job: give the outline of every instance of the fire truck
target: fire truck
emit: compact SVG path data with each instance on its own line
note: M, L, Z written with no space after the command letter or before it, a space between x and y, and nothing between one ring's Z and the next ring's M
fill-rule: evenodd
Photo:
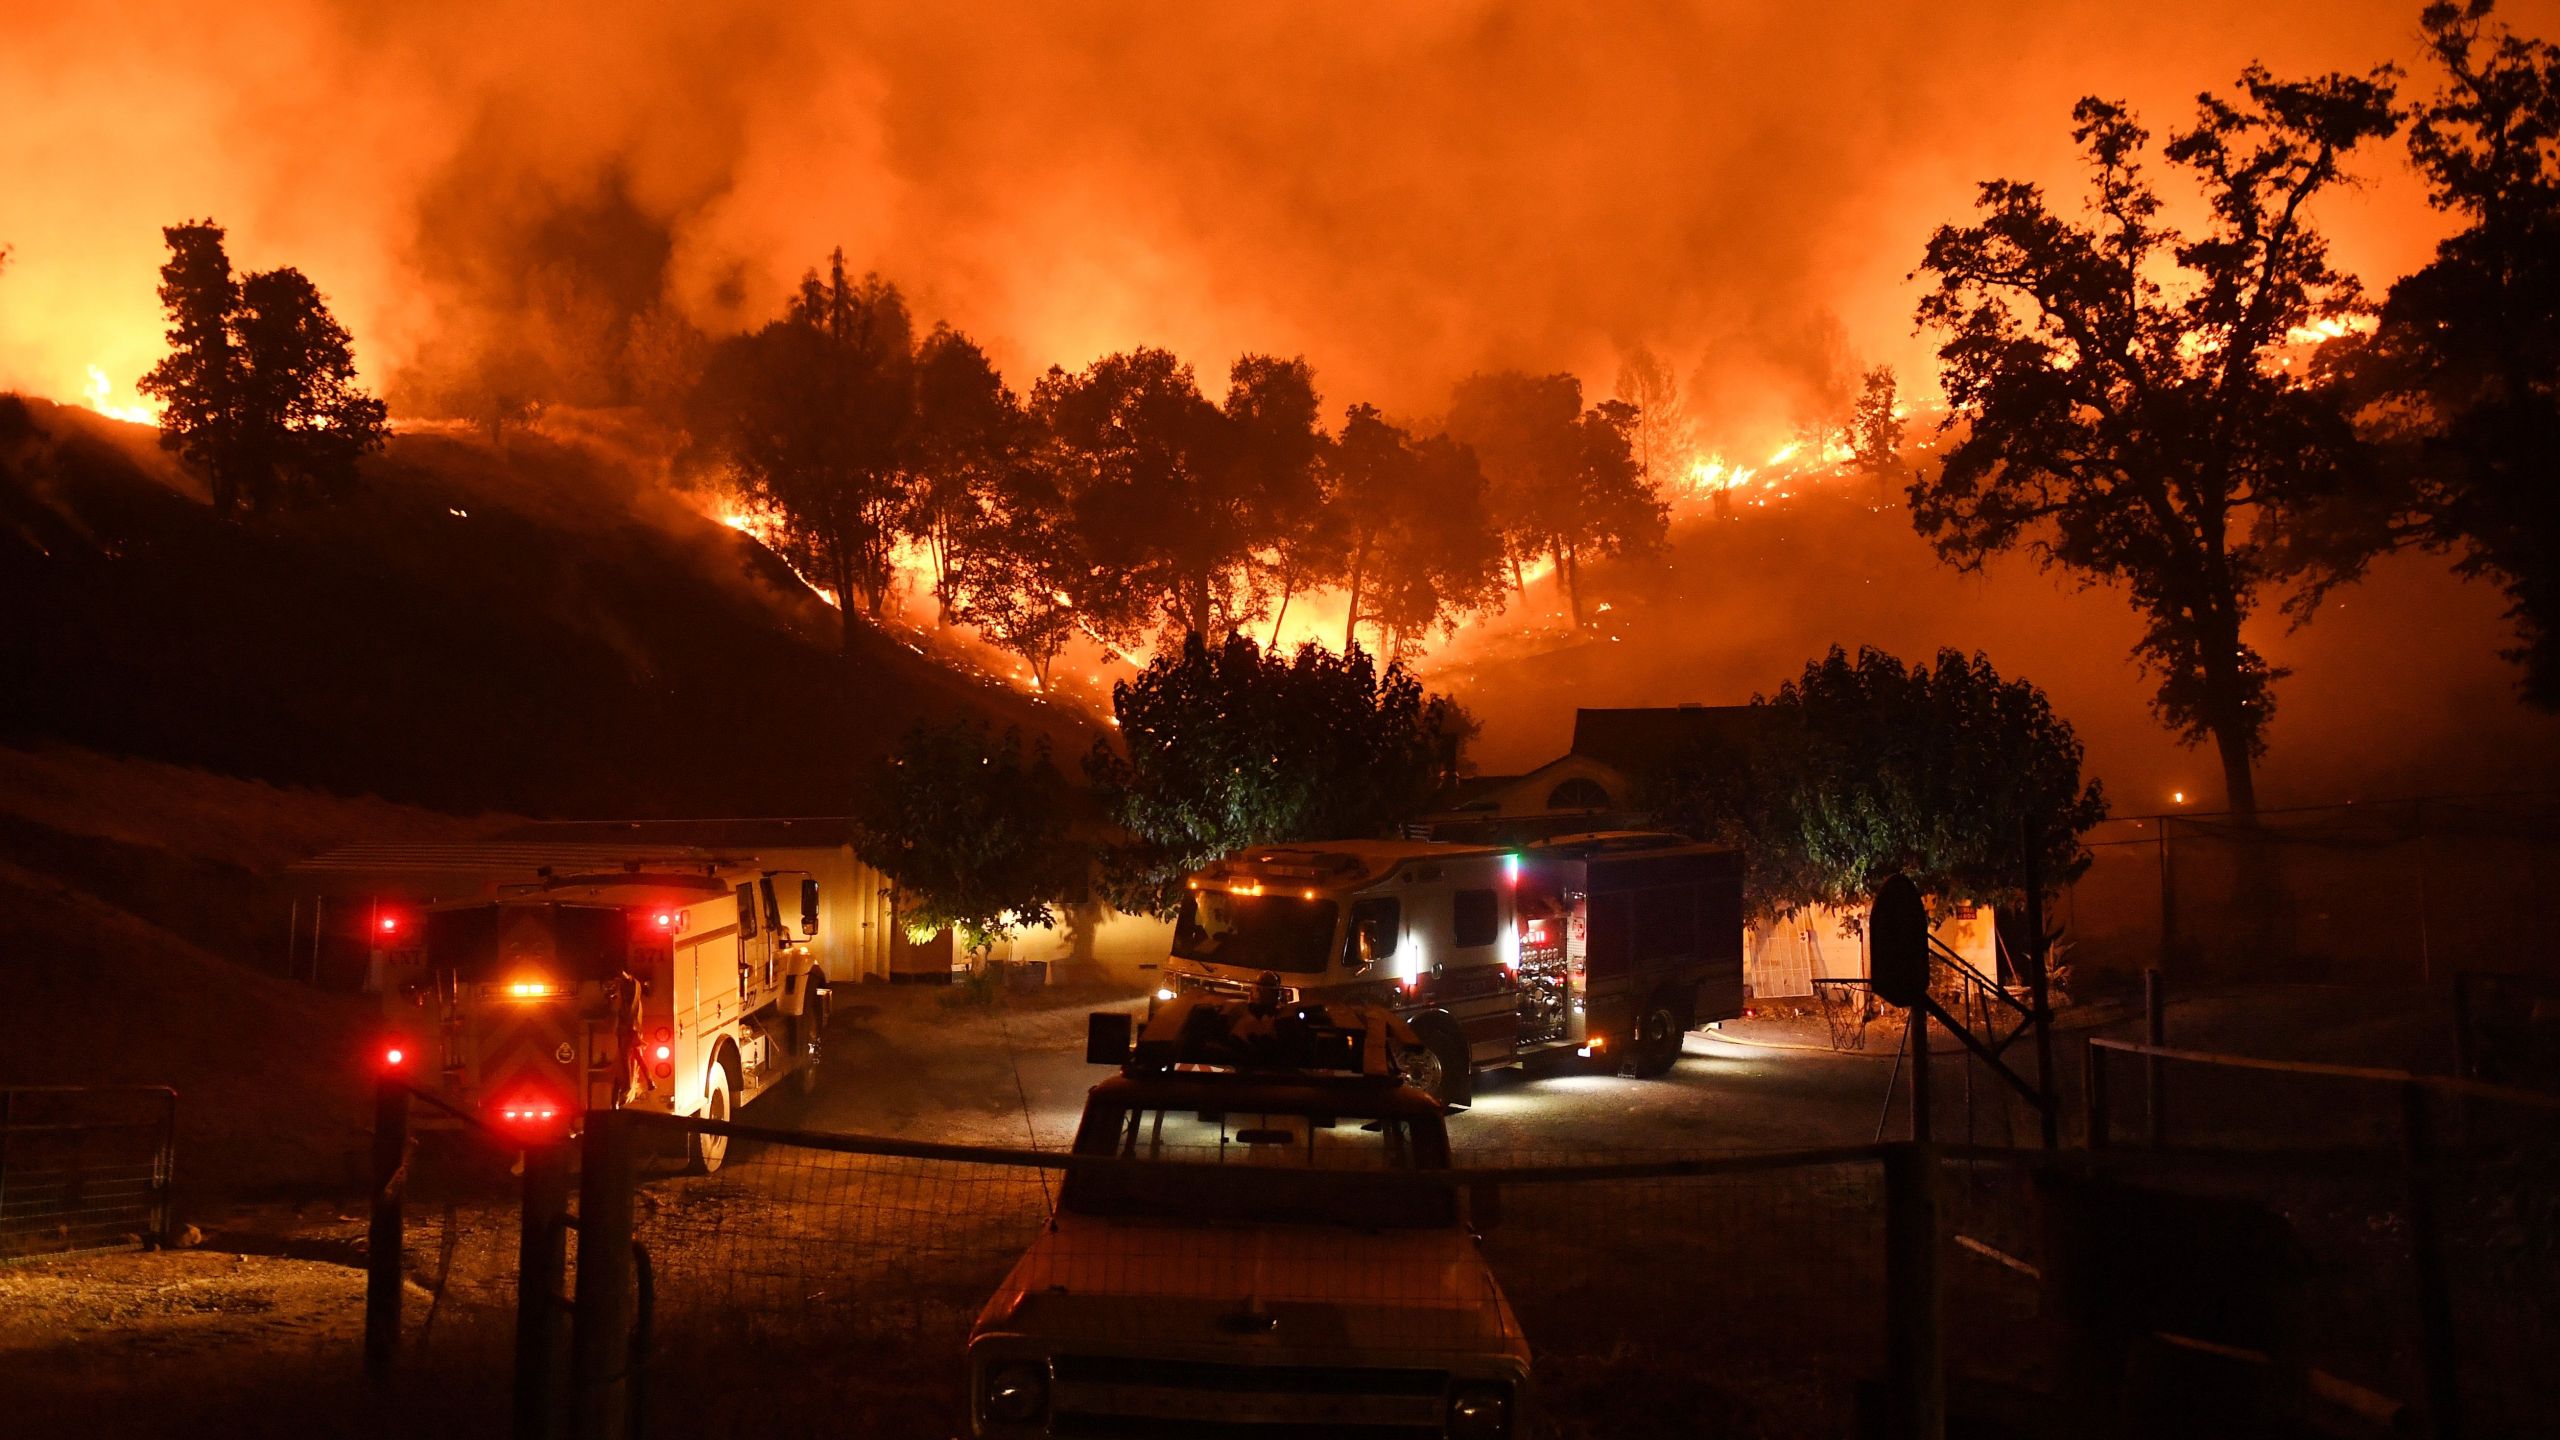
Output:
M373 956L389 1025L382 1060L455 1109L527 1140L565 1137L587 1109L636 1108L721 1120L790 1076L808 1084L818 1065L830 991L812 951L820 914L817 880L802 872L720 864L653 871L634 861L621 870L502 887L492 900L379 912ZM725 1157L726 1137L696 1136L684 1159L698 1172L717 1170ZM786 921L785 896L796 899L796 926Z
M1741 857L1736 851L1638 831L1569 836L1520 850L1424 842L1365 841L1255 850L1189 876L1156 1003L1197 992L1242 996L1268 973L1295 999L1371 1003L1391 1008L1420 1038L1405 1061L1410 1081L1451 1106L1469 1103L1474 1073L1501 1067L1563 1065L1584 1057L1648 1078L1672 1069L1686 1031L1742 1013Z
M1393 1055L1415 1039L1391 1013L1375 1007L1288 1001L1272 983L1241 1001L1196 992L1165 1004L1136 1032L1127 1012L1092 1017L1086 1059L1120 1067L1089 1093L1052 1219L981 1310L967 1346L972 1434L992 1440L1067 1435L1402 1436L1503 1440L1518 1435L1532 1375L1531 1348L1473 1232L1470 1198L1445 1176L1452 1163L1443 1107L1402 1081Z

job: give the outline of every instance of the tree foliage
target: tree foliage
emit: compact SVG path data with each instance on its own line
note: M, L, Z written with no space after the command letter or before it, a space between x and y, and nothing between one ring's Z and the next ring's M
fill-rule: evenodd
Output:
M2282 82L2254 67L2241 76L2239 98L2202 97L2194 126L2172 137L2161 153L2194 181L2208 219L2191 237L2168 227L2144 163L2149 136L2121 103L2085 98L2073 112L2094 185L2087 220L2057 214L2036 186L2006 180L1983 184L1974 223L1941 227L1930 239L1921 269L1933 282L1918 318L1940 336L1941 381L1951 408L1943 467L1911 485L1915 524L1951 562L1977 568L1989 555L2019 547L2084 580L2123 585L2146 624L2136 655L2158 681L2155 710L2187 743L2216 742L2233 809L2254 808L2253 761L2263 751L2277 674L2241 633L2274 567L2256 524L2270 508L2329 485L2362 460L2356 439L2334 401L2281 361L2293 332L2360 306L2356 283L2333 268L2309 207L2344 178L2345 156L2395 127L2389 71Z
M896 919L918 940L950 927L969 951L980 952L1026 927L1051 928L1059 901L1085 884L1090 856L1069 837L1074 800L1070 785L1051 762L1045 744L1027 750L1017 729L994 738L983 724L965 722L911 730L866 778L855 799L855 852L896 886Z
M851 281L840 249L823 277L812 270L791 299L782 318L713 348L693 400L694 432L729 466L744 493L780 518L779 549L797 569L831 590L843 608L849 644L856 602L877 615L891 586L891 556L909 510L909 449L915 414L915 353L909 312L897 288L874 275Z
M1398 659L1436 628L1453 628L1459 615L1499 603L1502 551L1488 514L1485 481L1472 450L1445 436L1415 437L1366 404L1351 407L1327 461L1327 535L1339 548L1339 579L1347 593L1344 649L1353 648L1364 620L1378 631L1377 653Z
M290 266L234 278L224 245L225 231L209 220L163 229L171 254L161 273L160 297L168 317L170 350L139 383L138 390L162 399L161 442L204 470L217 510L261 512L299 501L332 496L352 484L360 457L381 447L388 429L385 405L356 386L351 340L308 277Z
M1233 633L1213 646L1196 634L1113 691L1119 745L1097 744L1086 765L1113 818L1136 842L1114 874L1135 905L1161 901L1151 890L1215 858L1260 843L1373 837L1420 810L1456 764L1467 722L1452 701L1431 695L1399 664L1382 670L1361 650L1340 654L1309 644L1286 656Z
M981 482L973 483L962 516L950 524L946 586L952 617L976 628L985 639L1024 660L1040 689L1049 687L1053 663L1070 639L1080 633L1115 649L1135 642L1146 617L1119 574L1098 560L1060 481L1063 467L1052 447L1034 446L1017 451Z
M1649 807L1672 828L1739 847L1746 853L1747 905L1756 917L1775 917L1812 905L1855 908L1887 874L1907 873L1934 899L2006 903L2023 894L2026 836L2038 836L2041 880L2048 887L2068 882L2090 864L2080 838L2106 814L2099 784L2081 779L2082 747L2039 688L2024 680L2003 680L1983 656L1942 649L1933 664L1911 665L1868 647L1853 660L1836 647L1771 697L1754 696L1751 737L1695 749L1649 781Z
M2493 24L2490 0L2431 4L2422 17L2428 52L2441 73L2437 90L2414 109L2408 147L2437 207L2461 221L2426 265L2392 285L2370 341L2349 337L2324 349L2323 360L2381 450L2382 464L2306 506L2294 529L2295 557L2313 577L2304 608L2387 549L2409 544L2456 550L2463 573L2489 578L2502 588L2518 643L2506 655L2521 665L2524 698L2542 708L2560 708L2560 48Z
M1524 564L1542 555L1553 558L1559 586L1577 627L1583 618L1579 568L1587 561L1656 547L1668 531L1668 510L1654 481L1641 472L1631 444L1640 413L1631 403L1613 400L1585 409L1579 379L1564 373L1536 376L1515 370L1472 375L1455 387L1447 423L1448 434L1474 449L1487 479L1492 516L1518 587Z

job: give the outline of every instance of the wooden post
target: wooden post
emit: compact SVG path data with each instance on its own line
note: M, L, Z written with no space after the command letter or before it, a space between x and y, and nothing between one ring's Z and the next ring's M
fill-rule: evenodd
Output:
M2092 1038L2084 1040L2083 1092L2084 1108L2084 1145L2091 1150L2107 1148L2110 1119L2106 1089L2105 1070L2101 1049Z
M1931 1137L1931 1092L1929 1027L1932 1005L1925 992L1920 1000L1908 1008L1906 1032L1910 1043L1913 1065L1910 1099L1910 1139L1916 1143L1926 1143Z
M581 1151L578 1261L572 1339L573 1428L578 1440L626 1440L628 1429L628 1388L634 1306L632 1259L633 1194L635 1175L633 1136L621 1111L589 1111Z
M2174 951L2175 910L2174 906L2173 859L2169 842L2171 820L2166 815L2159 819L2160 925L2160 962L2163 969L2167 969Z
M386 1378L399 1342L404 1265L402 1203L407 1175L409 1092L398 1076L386 1072L377 1077L373 1153L373 1183L367 1264L364 1345L365 1367L369 1377L378 1382Z
M2166 1144L2164 1063L2158 1056L2146 1056L2144 1067L2146 1134L2148 1148L2157 1151ZM2144 971L2145 1033L2147 1044L2157 1048L2165 1045L2165 1003L2163 973L2157 966Z
M2418 1311L2421 1366L2429 1431L2434 1440L2459 1440L2462 1433L2453 1309L2434 1195L2436 1152L2425 1087L2413 1082L2401 1086L2406 1197Z
M2039 1132L2042 1147L2049 1151L2059 1149L2059 1122L2051 1034L2051 1017L2046 920L2041 879L2041 847L2037 825L2031 815L2022 825L2027 945L2031 971L2031 994L2040 1094Z
M1944 1433L1944 1382L1937 1158L1931 1146L1918 1143L1886 1147L1883 1159L1885 1202L1889 1433L1896 1440L1940 1440Z
M568 1206L569 1151L565 1141L527 1147L523 1159L514 1387L514 1440L552 1440L559 1412L562 1321L561 1291L564 1287Z

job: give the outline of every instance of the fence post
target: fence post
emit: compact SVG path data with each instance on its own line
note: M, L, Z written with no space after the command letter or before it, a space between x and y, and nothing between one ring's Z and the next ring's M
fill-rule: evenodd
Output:
M166 1091L166 1103L158 1153L155 1159L153 1226L156 1247L164 1251L172 1247L175 1232L174 1175L176 1152L178 1096L174 1088Z
M2058 1095L2054 1075L2054 1059L2051 1036L2050 961L2041 868L2042 836L2040 827L2031 817L2025 824L2023 836L2023 866L2026 883L2025 914L2027 949L2032 965L2032 1001L2038 1071L2040 1144L2047 1152L2059 1147Z
M1889 1433L1896 1440L1942 1440L1944 1429L1944 1385L1937 1158L1931 1145L1912 1143L1885 1147L1884 1160Z
M2414 1082L2401 1086L2406 1195L2419 1322L2420 1353L2429 1433L2437 1440L2458 1440L2462 1433L2454 1321L2443 1244L2434 1202L2434 1182L2437 1156L2425 1088Z
M2157 1151L2166 1145L2164 1063L2157 1055L2145 1056L2144 1075L2146 1134L2148 1148ZM2166 1044L2164 974L2157 966L2144 971L2145 1036L2147 1045L2161 1048Z
M633 1303L632 1239L635 1156L627 1118L617 1110L589 1111L581 1149L578 1263L571 1343L574 1429L580 1440L626 1440Z
M527 1147L523 1162L514 1388L514 1440L549 1440L554 1434L559 1411L562 1313L560 1297L565 1281L569 1157L565 1141Z
M386 1378L399 1341L404 1263L402 1207L408 1149L409 1091L397 1076L386 1073L376 1077L373 1171L365 1312L364 1355L366 1372L376 1382Z
M2101 1049L2095 1042L2095 1037L2087 1037L2083 1043L2084 1145L2091 1150L2107 1148L2110 1121L2105 1069Z

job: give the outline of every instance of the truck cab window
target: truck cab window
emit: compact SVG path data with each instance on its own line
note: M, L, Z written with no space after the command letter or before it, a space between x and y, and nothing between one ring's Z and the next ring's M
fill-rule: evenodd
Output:
M1393 898L1372 898L1355 901L1352 905L1344 942L1343 964L1355 973L1365 973L1373 967L1393 957L1397 949L1400 927L1400 902Z
M736 888L737 924L739 937L742 941L754 939L758 933L757 899L753 885L749 883L741 883Z

